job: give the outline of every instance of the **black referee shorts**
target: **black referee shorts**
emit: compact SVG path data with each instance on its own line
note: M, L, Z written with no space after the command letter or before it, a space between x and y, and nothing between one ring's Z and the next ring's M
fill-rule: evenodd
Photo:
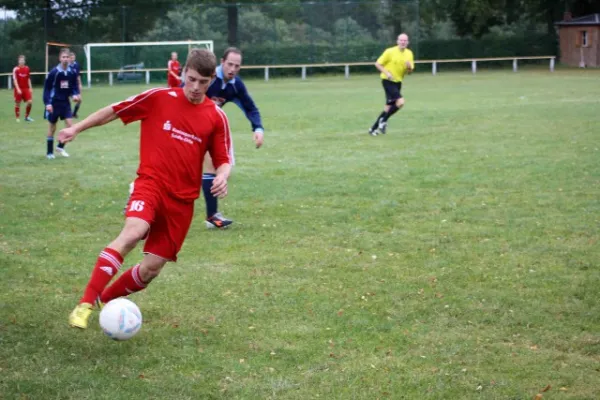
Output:
M384 89L386 100L386 105L390 105L394 103L399 99L402 98L401 90L402 82L394 82L389 80L383 79L382 84Z

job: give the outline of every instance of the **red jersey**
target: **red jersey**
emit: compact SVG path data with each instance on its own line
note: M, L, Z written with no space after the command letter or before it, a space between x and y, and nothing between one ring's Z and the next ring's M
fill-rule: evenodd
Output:
M140 163L137 173L139 177L148 178L160 184L171 196L184 201L192 201L199 197L199 193L202 183L202 168L205 152L209 152L216 168L225 163L231 163L231 139L229 125L226 114L213 102L207 96L201 104L193 104L185 96L182 88L159 88L149 90L126 100L112 105L113 109L125 124L135 121L141 120Z
M181 65L178 60L172 61L174 60L169 60L168 65L168 81L178 82L177 83L178 85L179 81L172 76L171 72L178 76L178 78L181 74Z
M30 69L27 65L20 67L21 66L16 66L13 70L13 77L14 81L16 81L20 89L29 89Z

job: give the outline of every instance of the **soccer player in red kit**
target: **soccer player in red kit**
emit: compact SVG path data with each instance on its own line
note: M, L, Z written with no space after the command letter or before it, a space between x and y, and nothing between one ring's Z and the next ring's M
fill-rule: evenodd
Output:
M204 94L215 74L216 58L212 52L204 49L193 49L188 56L185 68L185 87L152 89L121 102L103 108L71 127L61 130L59 137L60 142L69 142L83 131L92 127L102 125L119 118L126 124L141 120L140 151L140 162L132 194L128 202L124 227L118 236L101 251L79 304L75 308L69 318L69 324L74 327L85 329L94 306L144 289L157 276L168 261L175 261L192 222L194 202L198 197L202 182L202 168L205 152L210 154L217 169L217 175L213 184L213 193L221 198L227 195L227 182L231 169L231 141L228 121L223 111ZM107 285L118 272L126 255L144 238L143 261L124 272L111 286Z
M30 68L25 63L25 55L18 55L18 65L13 70L14 95L15 103L15 110L16 122L20 122L20 105L21 101L26 102L26 106L25 121L30 122L34 122L30 115L33 100L32 93L32 87L30 77Z
M175 52L171 52L171 60L168 61L168 70L167 75L168 73L167 80L168 86L172 88L180 86L182 81L180 75L181 77L181 66L178 60L178 54Z

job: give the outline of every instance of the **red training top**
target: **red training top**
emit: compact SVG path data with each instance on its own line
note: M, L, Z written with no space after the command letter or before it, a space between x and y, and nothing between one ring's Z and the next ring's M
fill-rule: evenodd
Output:
M230 128L226 115L214 102L207 97L199 104L193 104L185 96L182 88L159 88L151 89L111 106L125 124L135 121L141 120L140 163L137 173L139 177L152 179L163 187L174 197L184 201L192 201L198 198L202 182L202 169L205 152L209 152L216 168L225 163L232 163Z
M181 76L181 64L177 61L169 60L168 63L168 68L167 75L169 86L173 87L178 86L181 82L181 81L172 76L171 72L178 76Z
M21 90L25 89L29 89L30 69L28 66L25 65L21 67L19 66L14 67L13 72L13 78L17 83Z

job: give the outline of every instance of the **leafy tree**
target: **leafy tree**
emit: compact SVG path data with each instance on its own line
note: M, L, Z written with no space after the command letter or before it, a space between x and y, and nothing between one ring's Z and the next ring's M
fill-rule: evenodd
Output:
M230 46L239 46L240 42L240 37L239 33L240 27L240 13L249 6L257 5L256 0L215 0L208 2L210 6L221 5L226 8L227 20L227 41ZM272 0L270 1L264 1L261 6L269 16L275 19L280 19L284 20L297 18L301 1L297 0L289 0L284 3Z
M210 39L216 42L223 41L225 29L214 29L219 25L223 26L225 21L225 17L222 12L223 10L213 8L202 10L197 6L185 5L168 12L163 18L157 20L152 28L142 36L142 40L147 41L190 40L197 40Z
M302 45L311 44L321 45L328 44L332 42L332 34L324 30L319 28L315 28L307 23L299 22L289 24L290 33L295 43L302 44Z
M349 17L337 19L334 24L334 37L337 43L341 42L345 43L349 40L353 42L369 41L373 40L372 36L369 31L360 25L353 19Z
M450 17L456 27L459 36L473 36L478 38L489 31L490 27L503 23L503 0L451 0L446 5L448 9Z

